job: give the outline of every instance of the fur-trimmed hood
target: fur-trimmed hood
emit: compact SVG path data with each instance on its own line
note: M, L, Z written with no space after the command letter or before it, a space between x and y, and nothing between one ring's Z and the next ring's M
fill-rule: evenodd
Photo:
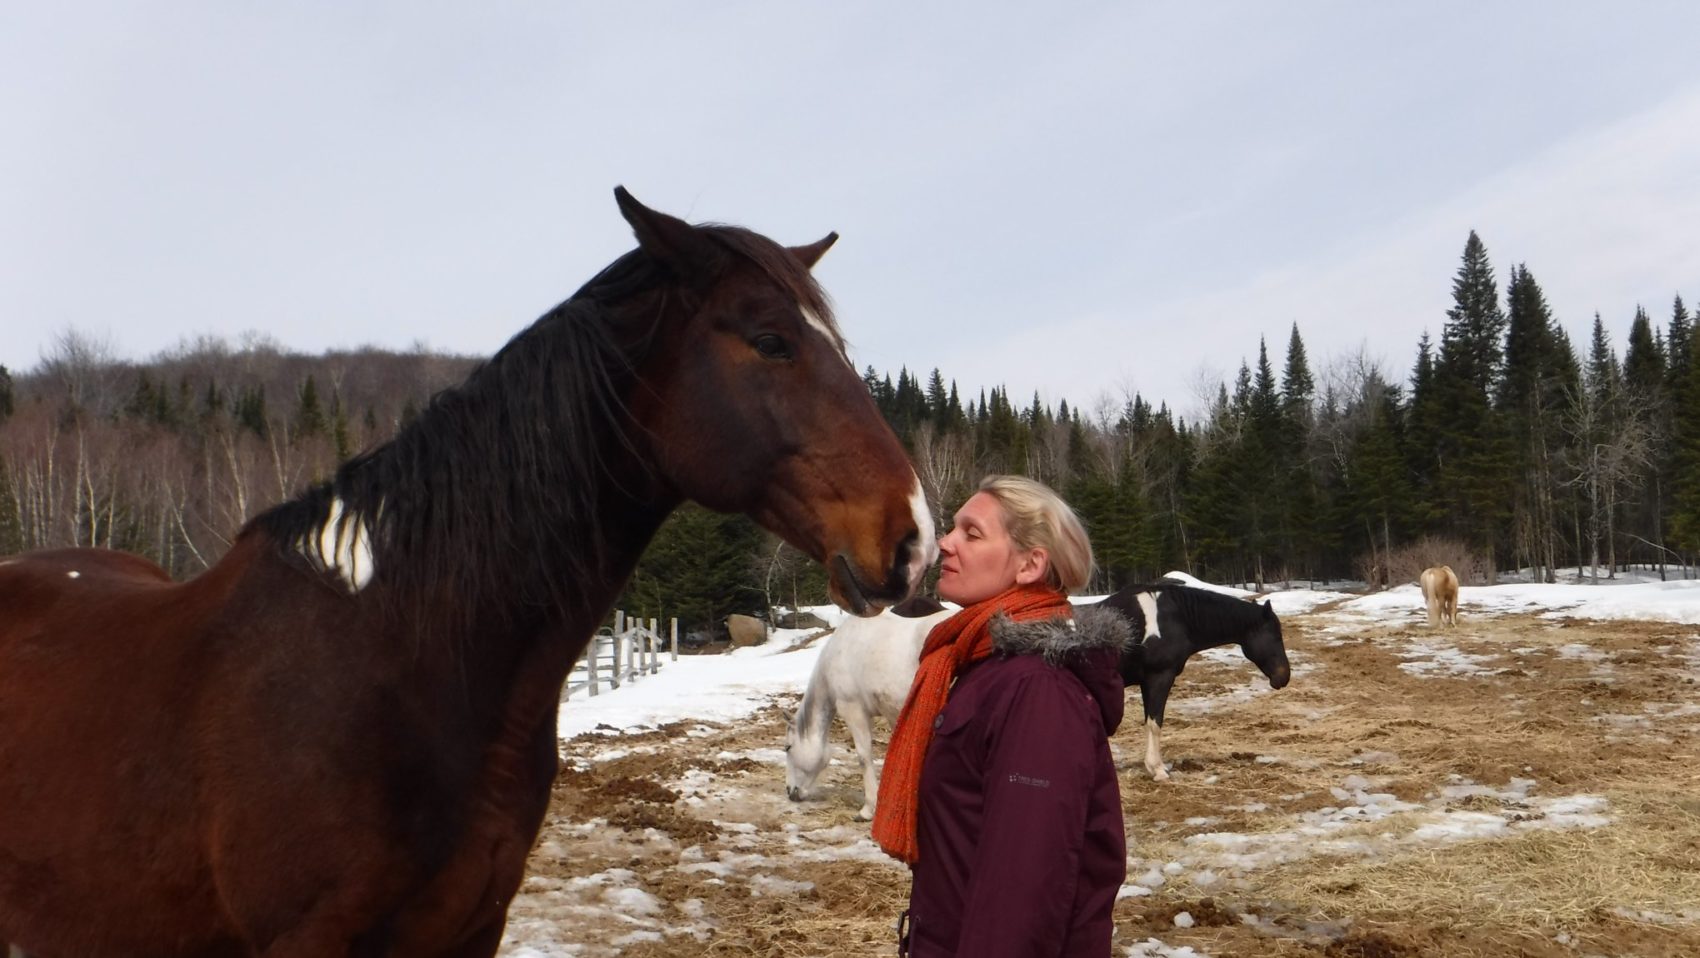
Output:
M1131 627L1124 616L1112 609L1096 606L1075 607L1072 619L1056 619L1017 623L1002 614L993 619L990 625L993 647L997 654L1007 656L1039 655L1048 665L1073 671L1098 704L1107 733L1114 733L1122 718L1125 691L1118 666L1121 650L1131 637Z

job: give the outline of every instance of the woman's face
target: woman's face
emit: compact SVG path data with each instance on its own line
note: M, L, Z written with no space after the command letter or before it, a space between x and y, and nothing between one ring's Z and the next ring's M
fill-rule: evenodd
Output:
M1043 548L1021 550L1007 532L1002 505L990 493L980 492L971 497L956 513L953 529L939 540L941 559L938 591L941 598L964 606L990 598L1018 584L1032 584L1044 576L1048 558Z

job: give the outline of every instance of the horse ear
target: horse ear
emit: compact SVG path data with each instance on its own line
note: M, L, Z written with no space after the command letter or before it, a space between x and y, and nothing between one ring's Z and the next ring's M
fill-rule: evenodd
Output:
M623 186L616 186L614 193L622 215L632 227L640 248L653 259L690 285L702 287L717 274L725 256L723 249L701 231L682 220L648 208L635 199Z
M830 232L826 237L814 243L803 246L788 247L791 253L808 268L812 269L824 254L838 240L838 233Z

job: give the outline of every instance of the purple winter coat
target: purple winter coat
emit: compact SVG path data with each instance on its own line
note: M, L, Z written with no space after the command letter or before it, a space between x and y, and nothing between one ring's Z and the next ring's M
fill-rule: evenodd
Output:
M1108 743L1123 715L1124 689L1117 667L1120 650L1129 633L1124 617L1087 606L1076 610L1074 628L1062 620L1020 624L1001 618L992 623L994 654L959 674L926 753L919 789L918 848L908 918L911 958L969 958L1109 956L1113 906L1126 874L1126 841L1118 781Z

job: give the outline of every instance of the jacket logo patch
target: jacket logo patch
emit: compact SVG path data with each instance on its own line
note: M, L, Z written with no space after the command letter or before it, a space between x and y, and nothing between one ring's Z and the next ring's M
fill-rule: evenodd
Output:
M1049 788L1051 783L1048 779L1041 779L1019 774L1010 774L1008 777L1008 783L1040 788Z

